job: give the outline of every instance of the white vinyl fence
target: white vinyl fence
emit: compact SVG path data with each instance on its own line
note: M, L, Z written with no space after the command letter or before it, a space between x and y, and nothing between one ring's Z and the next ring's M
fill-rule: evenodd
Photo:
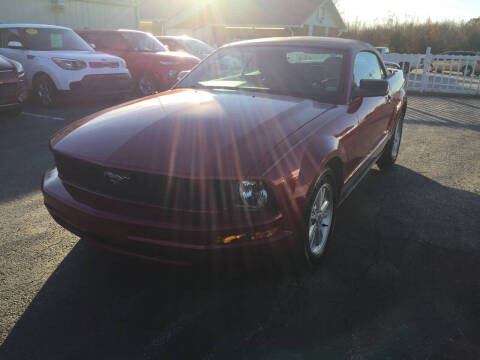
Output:
M431 54L431 49L427 47L426 54L400 54L396 53L382 54L384 60L395 62L401 65L408 79L408 89L421 92L435 92L455 94L461 94L480 95L480 55L475 56L447 55L444 54L436 55Z

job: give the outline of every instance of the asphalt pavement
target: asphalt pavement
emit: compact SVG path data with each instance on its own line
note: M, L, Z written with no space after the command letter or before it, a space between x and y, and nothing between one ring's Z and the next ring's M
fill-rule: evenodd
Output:
M387 173L373 168L339 210L335 236L322 266L314 273L298 274L286 273L284 267L265 262L224 269L182 269L121 257L96 248L64 230L51 219L44 207L39 187L43 171L54 163L48 149L48 139L67 124L114 103L72 103L57 109L46 110L30 105L18 118L0 118L0 359L364 359L480 359L480 98L411 96L406 117L403 142L397 164Z

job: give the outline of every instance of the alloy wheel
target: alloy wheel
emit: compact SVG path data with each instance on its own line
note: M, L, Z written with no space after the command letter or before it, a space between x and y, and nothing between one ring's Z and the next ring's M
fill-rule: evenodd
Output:
M52 87L48 82L42 81L38 86L37 93L38 97L43 105L48 106L52 104L54 95L53 94L54 89Z
M334 203L334 196L332 187L329 183L325 183L320 186L317 193L311 210L308 228L309 246L311 253L315 256L320 256L325 250L328 237L332 226Z
M145 96L151 95L155 93L156 93L157 90L154 81L151 77L146 74L139 79L138 86L141 94Z
M392 159L396 159L398 155L401 141L403 127L402 126L402 119L399 119L396 126L395 131L392 149Z

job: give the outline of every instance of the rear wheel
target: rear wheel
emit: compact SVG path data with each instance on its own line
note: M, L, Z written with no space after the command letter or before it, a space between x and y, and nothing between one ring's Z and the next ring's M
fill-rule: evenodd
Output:
M58 92L52 80L46 75L42 75L34 80L34 95L37 102L46 107L52 107L57 103L58 99Z
M391 167L395 162L398 156L399 151L402 137L403 127L404 112L402 112L398 119L395 127L394 134L385 147L383 153L377 162L377 164L381 169L385 169Z
M310 269L319 264L323 256L326 252L328 243L332 236L335 222L337 199L337 189L334 172L331 168L327 167L321 173L309 198L305 217L297 244L296 259L302 268L306 268Z

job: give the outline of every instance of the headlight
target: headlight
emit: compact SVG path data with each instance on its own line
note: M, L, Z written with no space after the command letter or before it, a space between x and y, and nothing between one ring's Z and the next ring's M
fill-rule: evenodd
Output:
M20 74L24 73L24 69L22 64L19 62L14 60L10 60L14 65L18 74Z
M269 199L268 192L266 188L264 183L259 181L240 181L239 184L238 189L242 205L252 208L257 209L265 207Z
M52 59L57 65L63 69L68 70L79 70L83 69L87 67L87 65L84 61L72 59L52 58Z

